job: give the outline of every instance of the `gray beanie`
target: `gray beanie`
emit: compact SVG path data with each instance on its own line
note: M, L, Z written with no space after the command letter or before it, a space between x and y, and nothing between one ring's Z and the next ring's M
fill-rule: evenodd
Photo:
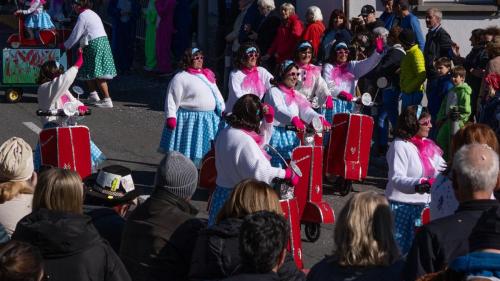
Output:
M198 179L198 172L193 162L182 154L176 151L172 151L167 153L160 163L155 176L155 186L158 187L164 188L179 197L185 199L190 198L194 193L197 187Z

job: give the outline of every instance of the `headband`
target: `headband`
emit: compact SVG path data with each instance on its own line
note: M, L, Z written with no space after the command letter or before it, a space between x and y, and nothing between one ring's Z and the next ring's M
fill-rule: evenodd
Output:
M416 114L417 120L419 120L422 112L423 107L420 105L418 105Z
M302 43L298 46L299 51L300 50L306 48L312 48L312 45L308 42L307 41Z
M346 43L345 42L341 42L339 43L335 46L335 50L342 49L340 48L347 49L348 49L348 47Z
M192 55L193 55L201 50L199 49L195 47L195 48L192 49L191 54Z
M287 68L294 62L291 60L286 60L282 63L282 67L283 71L287 69L285 68Z
M245 51L246 54L253 52L257 52L257 49L256 48L252 46L252 47L247 48Z

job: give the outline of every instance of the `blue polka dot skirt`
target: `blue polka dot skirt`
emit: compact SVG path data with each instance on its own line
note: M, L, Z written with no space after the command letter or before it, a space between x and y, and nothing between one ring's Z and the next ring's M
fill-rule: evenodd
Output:
M214 140L219 128L220 118L214 111L190 111L179 108L177 115L177 126L173 131L165 126L162 135L158 151L162 153L165 153L169 151L177 151L181 153L192 160L199 169L203 157L211 148L211 142Z
M299 146L300 142L296 135L296 132L287 130L283 127L275 126L269 144L275 148L281 155L285 160L290 160L292 151L295 147ZM281 167L281 168L285 167L284 163L278 155L273 151L268 150L268 154L272 156L271 163L273 167Z
M426 206L425 204L409 204L393 201L389 201L390 207L393 213L395 225L395 232L394 230L395 239L399 246L401 251L402 255L406 255L409 251L413 242L415 235L415 228L422 226L421 215L422 212Z
M37 13L37 12L27 15L26 14L25 27L35 29L45 30L46 29L54 29L55 27L51 20L50 16L47 12L43 11Z
M212 195L209 208L209 211L208 226L212 226L216 223L216 218L220 210L223 206L233 190L233 188L227 188L219 186L215 186L217 187Z
M331 124L333 125L333 116L338 113L348 113L352 112L353 108L353 103L338 99L333 99L334 104L334 108L330 109L322 108L322 113L327 121ZM328 144L330 136L330 132L325 132L324 134L323 143L326 147Z

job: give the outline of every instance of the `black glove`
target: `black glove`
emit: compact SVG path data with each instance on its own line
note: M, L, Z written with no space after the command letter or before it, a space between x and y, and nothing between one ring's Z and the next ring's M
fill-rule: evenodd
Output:
M415 185L415 192L419 194L421 194L430 193L431 185L427 182L426 182L419 184Z

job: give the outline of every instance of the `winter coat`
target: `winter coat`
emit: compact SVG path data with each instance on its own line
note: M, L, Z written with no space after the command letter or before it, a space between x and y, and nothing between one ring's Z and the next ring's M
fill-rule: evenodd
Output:
M423 85L426 77L426 71L424 57L421 51L417 45L413 45L406 53L401 62L400 81L400 87L402 92L409 94L418 91L424 91Z
M203 280L222 279L242 272L241 261L239 253L239 231L244 219L234 218L229 218L211 227L200 232L192 257L189 275L189 280ZM277 273L282 281L289 280L305 280L305 276L296 266L291 255L287 254L285 262Z
M268 51L276 36L278 28L280 25L281 21L277 12L273 10L263 19L257 30L258 36L256 42L262 54L266 54Z
M376 80L381 77L385 77L389 82L388 87L392 87L399 90L399 78L400 80L399 71L401 62L406 53L402 47L398 44L388 49L387 53L383 56L381 60L374 69L364 76L371 80L375 84Z
M40 209L24 217L18 224L11 239L27 242L39 248L44 260L44 270L51 280L70 280L74 281L107 280L125 281L131 279L121 261L109 245L101 237L92 224L91 218L85 215L60 212L44 209Z
M125 219L120 216L116 211L111 208L106 207L88 206L84 206L84 213L91 217L94 226L102 237L106 240L117 254L119 253L121 241L122 234L125 224Z
M434 67L434 61L441 57L446 57L451 58L452 54L451 48L452 42L450 35L440 25L437 29L433 31L429 30L426 36L426 40L424 48L425 68L426 68L427 78L432 79L437 78L438 74Z
M131 276L134 281L149 280L159 278L167 280L186 280L193 246L199 230L206 226L206 222L194 218L198 211L191 204L162 188L155 188L149 199L141 205L136 208L127 220L123 234L120 255Z
M280 63L288 59L292 58L295 50L303 32L303 26L298 16L295 14L289 17L286 21L281 23L281 24L278 28L276 35L271 46L267 52L271 56L276 56L276 63Z
M318 49L320 45L321 38L325 30L325 27L322 21L316 21L316 22L309 24L304 31L303 36L302 34L302 39L310 42L313 48L314 52L314 57L317 57L318 51Z
M469 253L469 245L468 240L473 228L483 213L489 209L500 205L496 200L475 200L466 202L460 203L459 207L453 215L432 221L428 224L423 226L416 235L411 249L407 257L407 261L404 272L405 281L412 281L425 274L439 271L445 269L446 266L457 257Z
M241 25L239 30L238 39L239 43L242 44L250 40L248 36L251 32L246 31L244 27L248 25L250 27L250 31L256 31L258 28L261 22L264 18L260 13L258 9L257 1L253 1L253 2L247 10L244 17Z
M321 261L312 267L307 277L307 281L400 281L403 267L404 267L404 262L400 260L389 266L371 266L363 267L341 266L337 263L337 259L335 257L331 256L325 258Z

